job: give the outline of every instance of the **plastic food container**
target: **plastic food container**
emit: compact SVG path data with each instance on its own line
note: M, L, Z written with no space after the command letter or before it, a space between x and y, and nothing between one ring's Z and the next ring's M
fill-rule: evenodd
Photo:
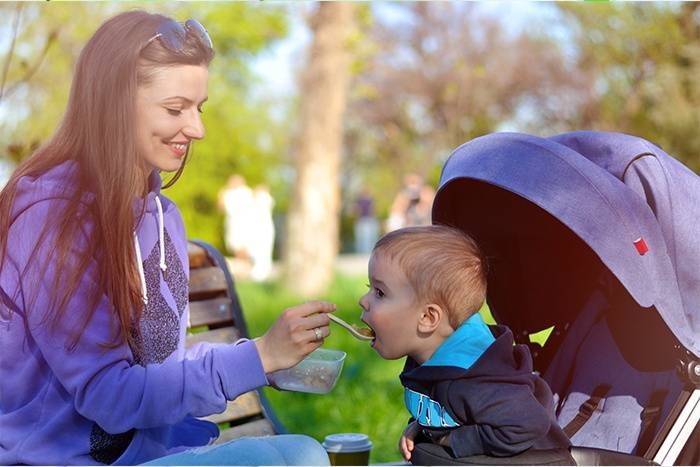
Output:
M273 386L284 390L322 394L330 392L335 385L341 372L346 353L342 351L337 350L318 348L295 366L288 369L276 371L268 375L268 379Z

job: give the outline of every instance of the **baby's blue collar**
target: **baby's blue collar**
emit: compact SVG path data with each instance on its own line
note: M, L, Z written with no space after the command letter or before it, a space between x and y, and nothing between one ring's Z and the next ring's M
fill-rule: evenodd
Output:
M476 313L469 318L442 343L428 360L422 366L451 366L466 369L470 368L495 340L489 328L483 320L479 313Z

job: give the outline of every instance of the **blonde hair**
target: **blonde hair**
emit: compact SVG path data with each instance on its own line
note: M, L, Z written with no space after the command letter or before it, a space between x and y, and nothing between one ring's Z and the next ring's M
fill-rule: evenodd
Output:
M486 264L481 250L473 239L458 229L442 225L432 225L402 228L384 235L375 245L372 255L382 255L397 262L420 300L437 304L447 311L450 325L455 329L465 320L480 309L486 298L487 283L486 278Z

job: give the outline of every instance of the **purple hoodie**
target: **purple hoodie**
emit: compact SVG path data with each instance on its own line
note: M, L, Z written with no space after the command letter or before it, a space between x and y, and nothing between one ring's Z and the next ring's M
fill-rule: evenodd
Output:
M66 203L74 186L75 166L69 161L36 178L26 177L19 181L8 238L7 251L0 278L0 464L138 464L188 447L206 444L218 435L217 425L194 418L224 411L227 400L268 383L254 343L250 340L228 345L203 344L185 351L184 345L188 314L188 261L186 237L182 218L175 204L160 194L161 181L157 173L152 173L144 217L136 229L135 244L140 255L145 305L133 349L127 343L111 348L103 346L113 335L116 317L108 311L104 297L74 349L69 349L74 328L82 322L87 303L86 291L94 286L95 260L91 262L58 327L50 326L50 291L57 268L51 263L43 276L41 260L28 261L44 225L52 219L51 214ZM46 258L50 242L44 242L37 258ZM143 199L134 201L135 212L140 213ZM92 225L83 224L82 233L89 236ZM81 243L77 239L74 253L79 256Z

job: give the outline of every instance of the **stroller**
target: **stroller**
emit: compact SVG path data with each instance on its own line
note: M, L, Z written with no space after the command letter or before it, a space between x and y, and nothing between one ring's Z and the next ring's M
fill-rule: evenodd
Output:
M434 223L455 226L470 234L481 244L489 264L488 303L495 320L511 327L518 343L530 345L536 369L552 387L558 422L572 440L571 456L578 465L692 465L700 463L700 225L700 177L657 147L642 138L617 133L575 132L544 138L518 133L497 133L478 138L457 147L444 166L432 213ZM523 460L499 458L498 465L564 463L560 460L536 459L531 455ZM473 463L468 459L446 461L431 454L413 461L426 464ZM549 333L543 346L532 341L533 334Z

